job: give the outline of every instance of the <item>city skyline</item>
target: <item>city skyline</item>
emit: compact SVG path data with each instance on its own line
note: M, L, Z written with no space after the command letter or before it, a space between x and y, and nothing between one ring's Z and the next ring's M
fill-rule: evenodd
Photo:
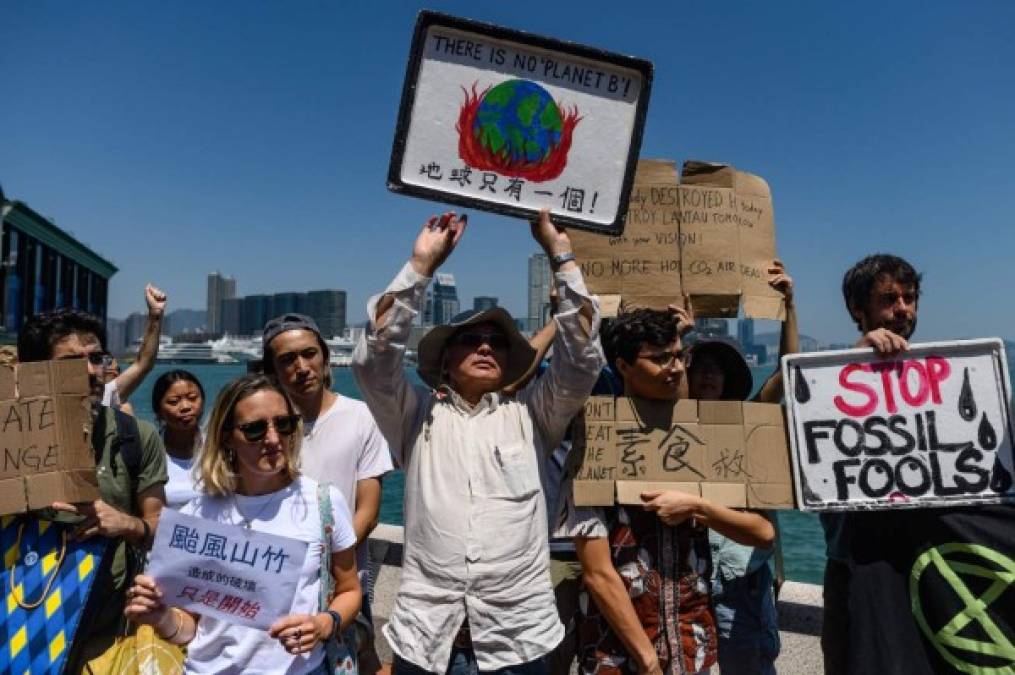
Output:
M236 3L141 5L115 0L93 7L24 2L4 8L9 31L0 46L9 96L0 110L5 162L0 177L8 199L25 201L120 269L110 280L109 317L139 309L145 283L152 282L168 292L171 308L201 308L206 281L192 272L230 267L241 272L244 293L257 295L283 288L344 288L351 324L364 321L367 298L381 291L409 257L413 238L428 217L450 206L392 195L384 185L416 5L253 5ZM1015 52L1006 28L1015 22L1015 4L989 1L966 6L941 1L849 5L659 6L648 23L623 6L591 2L583 10L524 1L505 6L435 0L434 9L651 59L655 70L641 156L724 161L764 177L773 189L778 253L796 281L800 329L825 343L850 342L856 331L843 306L839 288L844 270L867 253L887 250L907 257L925 274L917 341L1015 334L1015 314L997 309L994 293L1011 285L1006 265L1015 247L1004 201L1015 151L1015 91L1004 86ZM494 296L516 317L528 319L526 261L537 250L523 221L472 211L468 233L448 264L460 286ZM681 31L681 49L672 48L674 26L701 26L701 30ZM736 48L715 50L718 39Z

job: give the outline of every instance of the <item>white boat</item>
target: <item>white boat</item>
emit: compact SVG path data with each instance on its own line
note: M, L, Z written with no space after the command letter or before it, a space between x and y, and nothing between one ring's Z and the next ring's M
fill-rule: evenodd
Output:
M210 346L217 357L232 359L228 362L243 362L260 359L262 355L262 343L260 337L252 338L243 338L229 335L225 335L217 340L211 340L206 343Z
M342 337L335 337L325 340L329 350L331 367L350 367L352 362L352 354L355 347L355 342L349 338L344 336Z
M208 364L221 362L213 352L212 347L206 343L160 343L159 351L155 362L162 363L201 363Z

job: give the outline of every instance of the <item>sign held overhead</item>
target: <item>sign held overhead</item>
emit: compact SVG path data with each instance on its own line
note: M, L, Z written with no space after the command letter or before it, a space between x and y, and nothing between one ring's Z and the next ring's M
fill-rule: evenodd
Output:
M640 160L623 234L609 237L578 231L570 236L588 288L601 297L607 315L615 314L619 306L664 309L670 304L681 304L684 293L689 296L696 318L737 317L742 303L745 317L785 320L785 306L781 294L769 286L767 269L777 256L771 193L765 180L727 165L690 161L684 163L682 183L678 177L675 163L668 160Z
M388 186L392 191L534 220L541 208L549 207L558 221L571 226L612 233L622 231L645 120L653 69L650 62L564 41L424 10L419 15L410 52L388 178Z
M907 508L1015 501L1010 384L1003 344L998 338L914 345L896 358L883 358L866 349L784 356L782 366L786 384L795 491L801 509L814 511Z

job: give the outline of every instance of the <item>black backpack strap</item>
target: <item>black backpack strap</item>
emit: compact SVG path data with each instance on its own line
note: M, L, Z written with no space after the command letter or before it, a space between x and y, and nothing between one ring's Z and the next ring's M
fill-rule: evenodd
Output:
M131 487L131 494L136 496L142 461L142 453L139 427L137 421L134 417L119 410L114 410L117 432L116 447L122 458L127 469Z

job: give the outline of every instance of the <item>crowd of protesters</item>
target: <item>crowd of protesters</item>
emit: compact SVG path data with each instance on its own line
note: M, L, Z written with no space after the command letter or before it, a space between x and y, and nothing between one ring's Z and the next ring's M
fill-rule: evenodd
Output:
M127 400L154 365L166 295L148 286L149 326L135 362L120 374L105 349L105 329L97 318L71 309L31 317L18 337L19 360L85 359L93 398L93 441L101 498L90 504L53 504L57 520L73 521L77 538L104 537L115 543L114 561L97 581L103 610L80 629L68 672L80 672L136 625L149 625L163 641L184 647L186 673L376 673L367 540L378 521L383 477L397 465L404 471L404 555L400 588L383 634L394 653L394 673L564 674L574 667L588 675L708 672L715 664L727 673L774 673L779 644L772 559L778 552L778 529L773 513L730 508L675 490L642 494L643 506L576 507L571 486L569 425L592 393L660 400L747 400L755 392L751 372L735 343L705 339L683 344L694 318L685 302L665 310L633 309L606 323L584 283L566 232L544 210L531 232L553 270L553 317L546 329L528 341L504 309L466 312L427 333L418 346L419 386L406 378L405 361L410 331L425 302L427 285L466 233L467 217L448 212L425 223L407 261L384 291L368 301L368 326L354 353L353 372L364 402L333 393L327 342L312 319L295 313L269 320L263 334L263 370L226 384L209 409L200 379L184 369L164 372L153 385L151 405L158 425L134 419ZM164 507L206 519L302 540L310 546L290 613L264 632L170 606L155 580L144 574L144 559ZM887 355L904 350L915 326L921 278L906 261L880 254L863 260L847 273L843 288L848 310L863 335L857 344ZM828 548L823 646L827 672L845 672L848 656L849 543L863 521L848 514L824 518ZM772 261L768 281L785 299L780 354L798 351L792 281L780 261ZM753 400L778 404L784 388L778 371L756 393Z

